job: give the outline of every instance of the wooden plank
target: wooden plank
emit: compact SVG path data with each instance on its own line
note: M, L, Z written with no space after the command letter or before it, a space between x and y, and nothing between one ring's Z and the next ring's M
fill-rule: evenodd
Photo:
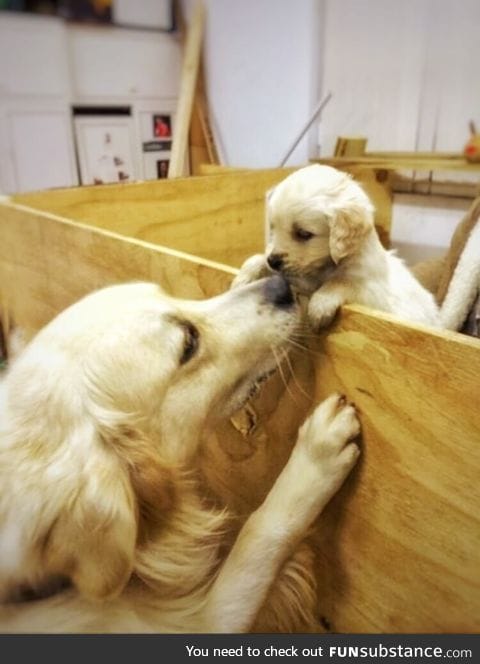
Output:
M200 177L103 186L95 186L22 194L11 197L15 202L122 234L237 267L250 255L264 250L264 206L265 192L296 169L231 170L213 166L219 173L207 178ZM372 171L352 171L372 199L376 208L376 226L382 241L388 247L392 210L392 199L388 178L382 181Z
M205 10L201 0L197 0L191 23L187 31L182 69L180 93L177 106L168 176L170 179L187 175L186 155L188 148L188 137L201 54L205 16Z
M405 176L399 173L392 173L391 180L392 191L396 193L411 193L428 195L439 195L451 198L476 198L480 193L480 182L457 182L446 179L442 181L435 180L430 177L419 178L418 175L414 178Z
M453 160L455 161L462 157L461 152L443 152L421 151L370 151L364 153L364 156L367 157L392 160L395 159L403 160L401 159L414 160L418 159L425 160L434 159L449 160Z
M352 169L342 169L349 171L355 179L359 181L365 191L371 199L375 208L375 226L381 241L384 247L390 248L390 237L392 226L393 203L392 186L392 175L387 171L376 172L373 170L350 168ZM237 168L230 166L222 166L215 164L202 164L200 171L201 175L217 175L223 173L227 173L231 175L240 174L250 172L245 168ZM288 173L288 169L282 169L285 178ZM257 171L260 173L268 171ZM296 169L289 169L292 172Z
M219 164L219 158L209 118L209 113L207 97L205 88L204 69L203 62L201 61L193 105L192 116L190 127L189 138L190 170L192 175L199 175L201 170L201 165L205 163L210 164Z
M30 336L61 310L90 291L109 284L130 280L150 280L159 283L173 295L193 299L211 296L225 290L235 271L231 268L132 239L127 241L117 234L89 227L43 212L12 204L0 206L0 289L2 312L8 312L9 317Z
M365 155L367 140L365 137L338 137L335 147L334 154L335 157L356 157Z
M280 170L251 172L240 175L220 175L209 178L203 177L100 187L86 187L14 196L14 201L101 228L196 255L206 259L238 266L250 255L264 250L264 200L266 191L290 172Z
M393 209L392 176L388 171L381 171L377 173L374 170L350 168L352 169L342 169L349 171L355 179L359 181L364 189L371 199L375 208L375 225L382 243L386 248L390 248L390 239ZM214 164L202 164L200 173L204 175L217 175L223 173L227 173L232 175L252 172L248 169L232 167L227 167ZM289 172L293 172L296 169L278 169L285 178ZM275 169L268 172L275 173ZM260 173L268 171L257 171Z
M459 155L449 158L436 157L435 153L430 157L426 158L408 157L403 157L397 158L394 152L391 157L373 157L366 153L365 156L352 158L346 157L338 157L317 159L313 159L312 162L330 165L342 169L365 169L388 170L413 169L423 171L439 170L448 171L463 171L467 173L480 173L480 164L471 163Z
M316 349L317 396L320 400L335 389L347 395L359 408L363 431L363 456L359 468L320 522L318 530L320 613L336 632L478 632L480 628L480 460L480 410L478 406L480 341L457 334L438 332L399 323L390 317L358 307L348 307L332 330L324 336Z

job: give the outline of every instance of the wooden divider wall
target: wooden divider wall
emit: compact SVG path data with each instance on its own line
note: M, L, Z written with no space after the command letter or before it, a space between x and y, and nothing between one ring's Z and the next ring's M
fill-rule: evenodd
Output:
M264 193L295 169L269 169L256 172L220 172L210 176L117 185L95 186L20 194L11 198L14 202L124 235L236 267L254 253L262 252L264 247ZM358 177L376 204L378 213L377 225L387 243L391 216L391 198L387 183L378 183L373 173L363 171Z
M201 461L215 493L244 516L261 501L288 456L296 430L311 405L336 389L347 395L359 408L363 434L361 463L316 525L315 539L318 556L319 614L327 630L354 632L480 632L480 409L478 405L480 342L464 336L402 323L391 317L359 307L345 307L332 328L317 340L310 353L297 352L293 362L295 377L286 372L288 390L277 376L251 405L247 428L242 427L241 415L211 434ZM246 233L255 227L259 251L263 242L263 198L265 189L281 178L279 172L263 174L229 174L179 181L49 192L17 196L14 202L0 204L0 290L3 319L12 319L31 334L71 302L90 290L115 282L136 279L155 280L173 295L192 298L209 297L226 289L236 269L227 265L235 250L252 252ZM145 238L171 237L163 231L169 228L177 243L190 247L190 256L173 247L150 244ZM207 261L196 249L202 247L224 264ZM196 231L191 240L181 234L182 225Z

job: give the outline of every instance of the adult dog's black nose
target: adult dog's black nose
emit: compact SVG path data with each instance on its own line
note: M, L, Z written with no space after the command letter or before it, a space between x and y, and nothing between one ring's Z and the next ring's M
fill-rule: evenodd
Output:
M282 276L271 276L265 283L264 290L265 297L268 302L278 307L288 307L294 303L294 297L289 284Z
M275 271L280 271L283 266L283 257L279 254L270 254L267 258L267 262L271 269Z

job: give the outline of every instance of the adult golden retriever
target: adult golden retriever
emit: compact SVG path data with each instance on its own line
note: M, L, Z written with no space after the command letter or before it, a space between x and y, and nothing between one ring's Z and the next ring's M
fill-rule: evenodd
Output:
M222 545L228 514L205 505L191 473L202 430L234 412L245 402L256 382L276 367L272 350L285 348L298 325L300 314L287 282L277 275L206 301L179 301L164 294L156 284L140 283L113 286L93 293L64 311L40 332L12 365L0 388L0 631L87 632L236 632L250 630L275 581L308 528L354 466L360 450L351 440L360 431L354 408L335 394L323 403L301 427L291 457L262 505L247 520L227 556ZM301 609L301 596L293 604Z
M298 292L309 296L308 313L313 327L318 328L328 325L341 305L351 303L361 304L391 313L400 318L434 326L440 326L439 310L433 296L415 278L399 257L383 248L375 230L373 205L361 187L350 175L328 166L315 164L298 170L287 177L267 194L266 211L269 239L266 255L255 255L245 262L234 282L234 286L244 284L274 271L283 274Z

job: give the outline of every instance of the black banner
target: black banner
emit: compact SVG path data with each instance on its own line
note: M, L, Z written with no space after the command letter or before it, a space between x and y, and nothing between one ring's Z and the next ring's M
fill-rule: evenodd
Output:
M64 635L60 636L42 635L0 635L0 649L3 661L21 662L26 661L65 662L78 661L87 662L93 661L116 662L155 662L176 664L214 662L284 662L299 661L310 663L321 661L333 664L363 662L433 662L444 659L445 664L456 662L468 662L475 663L480 661L480 635L415 634L411 635L252 635Z

